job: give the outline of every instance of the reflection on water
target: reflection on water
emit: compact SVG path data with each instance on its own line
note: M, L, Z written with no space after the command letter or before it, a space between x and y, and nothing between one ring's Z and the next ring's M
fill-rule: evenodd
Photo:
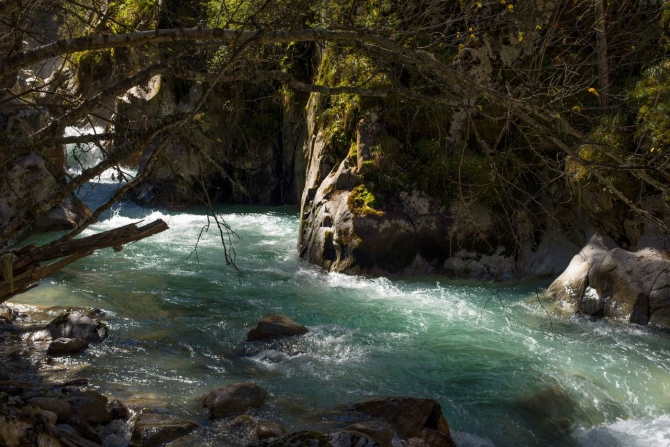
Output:
M106 311L112 337L72 361L88 365L85 375L109 393L133 403L203 419L197 399L211 388L241 380L257 382L271 393L271 399L258 413L293 429L312 427L320 418L314 416L342 404L371 396L406 394L438 399L460 445L550 445L627 446L670 445L670 336L617 322L593 322L579 318L550 321L536 301L535 290L547 284L516 284L495 290L488 284L443 281L435 277L396 281L327 274L298 260L296 253L297 218L295 208L222 207L227 221L243 238L235 243L243 279L225 264L217 235L212 229L199 244L198 261L189 256L205 220L202 208L171 214L147 211L128 204L91 229L88 234L143 219L164 218L172 229L115 253L109 249L77 262L16 301L29 304L97 307ZM245 335L260 315L283 312L309 327L311 333L299 339L270 343L245 343Z

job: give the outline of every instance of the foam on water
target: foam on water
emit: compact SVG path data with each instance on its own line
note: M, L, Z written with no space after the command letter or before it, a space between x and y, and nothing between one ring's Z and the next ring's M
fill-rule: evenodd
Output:
M613 321L593 322L585 318L549 319L536 299L536 291L547 284L520 284L497 287L475 282L449 282L434 277L397 280L328 274L299 260L296 251L298 220L294 208L224 207L217 210L242 239L232 238L243 278L224 263L219 232L213 225L199 242L197 259L190 254L207 219L205 209L171 212L144 209L125 203L84 234L102 231L138 221L166 220L171 230L128 246L122 252L101 251L74 264L19 299L28 304L99 307L107 311L112 337L73 361L106 392L205 420L197 399L209 389L236 381L255 381L274 396L259 414L294 429L312 427L314 414L369 396L404 394L435 398L440 402L459 446L524 445L670 445L667 434L670 427L670 337L666 334ZM285 313L311 328L307 336L274 343L245 342L246 333L262 314Z

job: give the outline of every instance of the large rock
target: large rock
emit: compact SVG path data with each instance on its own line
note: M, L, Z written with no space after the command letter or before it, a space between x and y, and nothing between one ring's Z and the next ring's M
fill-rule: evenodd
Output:
M63 356L79 352L86 348L88 344L85 339L79 338L58 338L49 344L47 354L54 357Z
M555 312L563 315L576 313L580 313L596 317L609 317L626 320L638 324L670 328L670 257L663 251L647 248L632 252L614 247L603 238L596 235L582 251L574 257L567 270L551 284L547 291L547 296L555 300Z
M246 412L249 408L260 407L265 401L267 397L267 392L259 386L253 383L236 383L210 391L203 399L202 406L209 410L209 415L211 419L218 419L232 415Z
M76 312L72 312L61 315L52 321L46 328L54 339L61 338L80 338L89 343L95 343L100 342L107 337L107 329L101 321L96 321L83 313Z
M97 399L89 397L79 396L66 398L66 402L70 405L72 416L79 418L90 424L102 424L110 421L111 419L110 413L104 403Z
M421 438L429 445L434 447L453 446L454 444L451 438L449 426L442 413L440 405L436 400L411 397L385 397L371 400L354 405L353 409L376 419L381 419L390 423L398 434L406 438Z
M167 417L163 415L150 413L146 413L140 415L136 421L133 430L130 445L134 447L158 447L183 436L187 435L196 429L200 427L196 422L189 421Z
M117 400L113 400L108 407L110 414L110 419L122 419L127 420L130 416L130 411L121 401Z
M70 415L71 411L70 405L63 400L43 397L36 397L29 400L28 402L35 405L41 409L55 413L57 416L58 422L62 422L68 419Z
M247 341L252 341L269 339L288 336L302 335L308 332L307 328L285 315L273 314L265 316L259 320L255 328L250 331L247 336Z

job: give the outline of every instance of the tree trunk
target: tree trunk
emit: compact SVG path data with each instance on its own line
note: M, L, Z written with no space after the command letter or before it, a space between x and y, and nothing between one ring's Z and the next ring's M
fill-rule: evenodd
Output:
M165 222L160 219L141 227L132 224L83 238L63 241L58 240L44 246L36 247L32 244L7 252L1 259L3 279L0 283L0 304L13 296L32 288L36 282L62 269L69 264L91 254L97 250L110 247L120 251L123 244L140 240L164 231L169 228ZM56 260L60 260L42 266L41 263Z
M609 73L608 50L607 36L606 7L605 0L595 0L596 23L598 63L597 62L598 72L598 80L600 107L602 110L609 108L609 90L610 80Z

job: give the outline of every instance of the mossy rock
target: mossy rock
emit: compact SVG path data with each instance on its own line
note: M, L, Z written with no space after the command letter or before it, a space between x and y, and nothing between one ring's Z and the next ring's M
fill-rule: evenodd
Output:
M353 213L360 216L369 216L380 217L384 215L384 212L374 208L378 205L375 196L369 191L365 185L358 185L350 194L347 202L350 210Z

